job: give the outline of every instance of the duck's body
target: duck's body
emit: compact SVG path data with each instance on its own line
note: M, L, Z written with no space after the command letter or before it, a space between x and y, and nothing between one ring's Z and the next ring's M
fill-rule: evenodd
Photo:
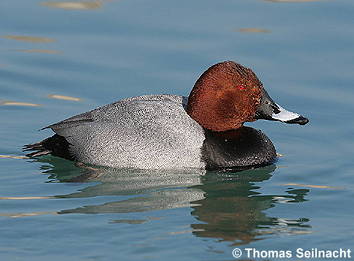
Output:
M243 123L242 114L235 120L231 120L235 128L217 125L217 129L205 125L213 125L216 121L206 122L208 116L212 120L215 115L215 110L200 112L200 107L194 110L193 106L198 106L198 100L192 98L192 93L189 98L175 95L150 95L128 98L70 118L47 127L51 129L57 134L37 144L28 145L26 149L33 149L37 151L28 155L37 156L50 153L54 155L81 162L97 165L122 168L157 169L175 169L190 168L207 169L257 166L272 163L276 157L275 149L271 141L260 131L237 124ZM222 99L222 105L228 102ZM194 97L199 94L194 91ZM229 109L231 113L233 108L238 104ZM258 103L262 103L259 97ZM232 117L226 115L226 119ZM229 113L224 111L223 115Z
M99 165L114 167L123 167L149 169L178 168L201 168L205 167L200 157L204 136L203 128L199 124L189 117L183 107L183 97L170 95L150 95L125 99L73 117L50 126L57 134L65 138L71 146L69 146L70 155L77 161Z
M187 97L171 95L147 95L122 100L70 118L47 127L52 129L57 135L46 139L41 145L41 154L51 154L69 159L96 165L120 168L165 169L198 168L205 169L217 168L244 167L255 165L263 165L273 161L276 155L274 147L270 140L261 132L251 128L243 127L236 139L223 137L216 133L205 130L187 114L185 109L188 101Z

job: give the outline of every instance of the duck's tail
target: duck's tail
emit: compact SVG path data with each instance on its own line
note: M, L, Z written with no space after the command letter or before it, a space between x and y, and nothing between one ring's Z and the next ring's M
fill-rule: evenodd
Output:
M68 159L72 160L72 157L69 152L69 145L70 145L65 138L57 134L54 135L37 143L25 145L23 148L24 151L34 151L27 154L25 155L32 158L50 154Z
M23 151L34 151L27 154L25 155L28 157L36 157L44 155L50 154L52 151L46 148L45 145L47 140L51 138L48 138L40 142L32 144L24 145L23 147Z

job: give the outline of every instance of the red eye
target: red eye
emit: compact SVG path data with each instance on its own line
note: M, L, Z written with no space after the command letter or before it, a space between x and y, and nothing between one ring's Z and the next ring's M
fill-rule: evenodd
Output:
M240 90L244 90L247 88L243 85L237 85L236 87Z

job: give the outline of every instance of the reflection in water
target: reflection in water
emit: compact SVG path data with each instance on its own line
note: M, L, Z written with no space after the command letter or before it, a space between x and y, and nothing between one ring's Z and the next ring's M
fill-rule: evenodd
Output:
M315 2L320 0L266 0L264 1L273 2Z
M285 186L296 186L301 187L316 188L327 189L340 190L344 189L342 187L338 187L325 185L321 185L305 184L292 183L288 183L286 184L282 184Z
M62 100L73 101L79 101L82 99L80 98L69 96L59 95L55 94L51 94L47 96L49 97L49 98Z
M257 28L241 28L236 30L237 32L252 33L270 33L271 31L267 29Z
M43 157L42 161L50 164L42 165L43 173L50 174L49 178L53 181L68 182L91 182L89 186L78 192L65 195L59 195L55 198L81 198L105 196L109 195L121 197L121 200L95 205L82 206L72 209L60 210L58 214L80 213L85 214L112 213L133 213L184 207L191 207L195 222L192 223L190 232L199 237L216 238L223 241L230 241L234 244L245 244L252 241L262 239L265 235L282 233L291 234L311 233L310 226L306 224L309 220L305 218L290 219L268 216L266 210L275 207L279 204L295 203L304 202L309 189L290 189L279 195L266 195L256 191L261 188L262 181L270 179L276 167L273 165L261 168L239 172L205 172L200 170L180 171L159 171L123 170L87 167L77 168L74 164L56 157ZM142 219L132 220L118 219L114 223L142 224L148 220Z
M193 233L201 237L210 237L217 238L221 240L232 241L236 244L245 244L261 238L259 237L266 234L283 233L289 233L293 234L302 233L307 233L309 226L304 224L309 219L300 218L296 220L292 220L275 217L268 217L264 211L270 208L275 207L277 203L296 203L305 201L304 197L309 190L303 189L286 191L287 194L281 195L263 195L255 190L260 188L258 182L268 180L271 176L271 174L275 169L274 165L269 167L245 171L237 175L230 174L220 179L216 182L212 182L214 178L209 177L214 173L210 173L203 178L203 183L202 188L205 193L203 199L191 203L196 204L193 208L192 215L196 217L201 223L192 224L192 228L197 230Z
M32 53L38 53L53 54L60 54L61 52L56 50L44 49L25 49L21 50L15 50L19 52Z
M53 199L57 197L51 196L29 196L27 197L0 197L1 200L25 200L42 199Z
M97 9L102 7L102 1L92 1L74 2L70 1L66 2L62 1L55 2L49 1L51 2L42 2L41 5L50 7L55 8L65 9L70 10L72 9L77 10L84 10Z
M5 35L7 36L3 36L3 38L15 40L20 41L30 42L35 43L46 43L55 42L56 40L51 38L43 37L26 36L12 35Z
M43 37L26 36L16 35L7 35L3 36L0 36L0 38L4 38L9 39L26 42L37 43L48 43L55 42L56 40L51 38ZM61 52L60 51L49 49L21 49L17 50L13 50L15 51L29 53L39 53L54 54L58 54Z
M0 101L0 106L20 106L33 107L37 107L42 105L39 104L30 103L24 102L8 101L2 101L1 103Z
M36 212L18 213L1 213L0 217L1 216L15 218L27 217L31 217L43 215L56 215L59 213L55 212L45 211L47 212Z
M9 155L0 155L0 160L2 158L6 159L4 158L9 159L7 158L16 159L25 159L29 158L25 156Z

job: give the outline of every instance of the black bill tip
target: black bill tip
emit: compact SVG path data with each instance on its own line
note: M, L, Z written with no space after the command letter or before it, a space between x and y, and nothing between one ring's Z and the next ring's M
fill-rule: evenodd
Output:
M304 125L308 123L309 121L308 119L300 115L300 116L294 119L287 121L286 122L286 123L293 124L297 124Z

